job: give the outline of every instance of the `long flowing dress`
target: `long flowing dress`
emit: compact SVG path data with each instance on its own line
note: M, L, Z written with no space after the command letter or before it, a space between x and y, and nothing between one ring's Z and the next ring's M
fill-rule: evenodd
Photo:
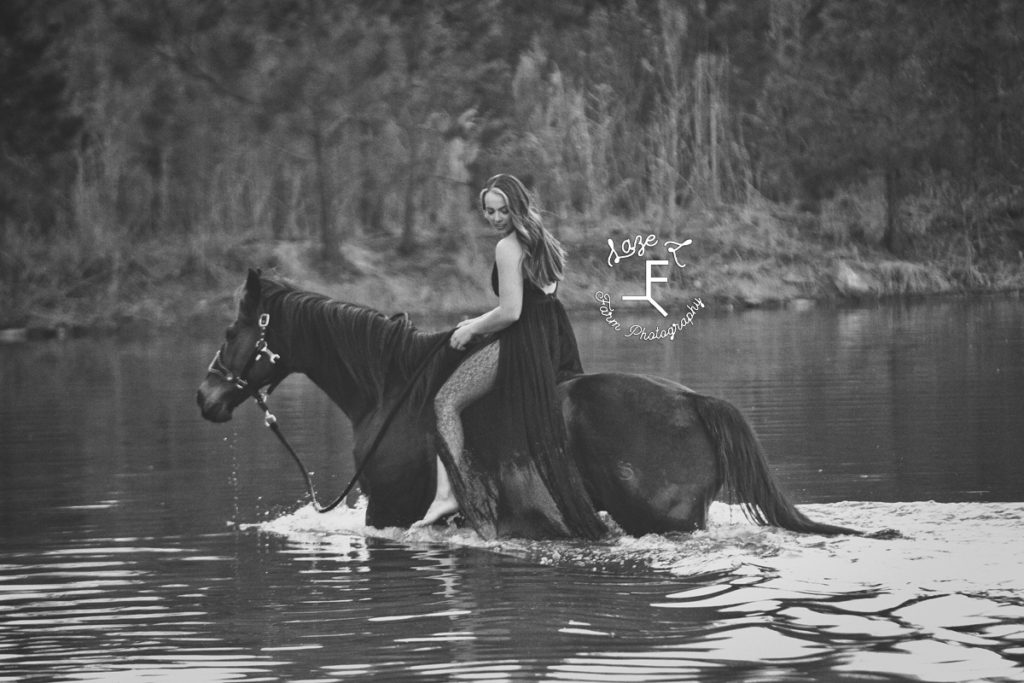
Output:
M514 536L540 538L581 537L595 540L607 531L589 498L582 478L569 450L557 383L583 372L577 344L567 313L555 293L547 294L524 278L523 304L520 319L494 336L500 341L497 378L491 392L462 412L466 448L456 462L443 446L437 449L447 466L460 507L472 526L485 537ZM499 292L496 266L491 275L493 293Z

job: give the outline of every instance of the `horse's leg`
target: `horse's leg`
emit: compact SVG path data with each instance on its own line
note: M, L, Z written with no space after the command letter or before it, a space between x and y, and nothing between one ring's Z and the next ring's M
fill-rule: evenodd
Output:
M705 526L708 508L720 486L714 448L693 405L690 392L679 384L652 377L608 373L582 376L561 385L568 400L563 403L572 451L596 505L610 514L623 530L634 535L696 530Z
M424 435L428 428L426 419L417 411L400 409L388 425L374 451L368 454L368 449L378 436L391 403L386 403L384 408L353 424L353 458L357 468L365 467L359 478L359 489L367 499L365 521L367 526L378 528L394 527L405 528L421 517L434 495L434 450L429 448Z

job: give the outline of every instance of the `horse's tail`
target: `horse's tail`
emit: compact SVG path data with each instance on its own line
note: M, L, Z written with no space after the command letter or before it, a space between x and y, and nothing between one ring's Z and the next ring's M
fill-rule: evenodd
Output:
M754 431L742 414L735 406L723 400L693 393L694 405L712 440L722 483L729 488L749 518L757 524L776 526L797 532L827 535L863 535L860 531L813 521L800 512L784 495L769 468L764 451Z

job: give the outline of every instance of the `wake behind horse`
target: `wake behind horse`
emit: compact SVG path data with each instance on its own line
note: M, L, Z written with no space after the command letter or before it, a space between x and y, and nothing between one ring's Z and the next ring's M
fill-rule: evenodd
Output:
M365 521L371 527L407 527L422 516L433 496L435 452L431 445L432 415L418 409L419 400L405 401L403 389L423 364L429 368L415 394L430 395L459 359L440 339L445 333L420 333L404 315L388 317L373 309L306 292L250 271L243 287L237 316L198 391L197 399L203 416L214 423L230 420L234 409L264 387L275 385L292 373L304 374L330 397L353 424L356 466L365 465L358 483L369 501ZM595 509L606 511L624 531L632 535L691 531L705 527L710 503L726 488L753 522L801 532L831 535L861 532L808 519L785 497L769 468L763 448L744 416L727 401L699 394L664 378L624 373L596 373L575 377L558 385L572 455ZM561 536L554 506L526 506L515 494L492 502L499 512L495 535L534 538ZM485 443L486 429L472 405L464 414L467 445Z

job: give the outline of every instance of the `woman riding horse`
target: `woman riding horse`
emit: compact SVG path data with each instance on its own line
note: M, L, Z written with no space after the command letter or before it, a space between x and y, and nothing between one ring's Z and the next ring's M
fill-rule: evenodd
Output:
M444 459L461 510L485 537L554 538L601 533L587 522L594 509L605 511L625 533L634 535L692 531L706 526L709 505L724 487L753 521L804 533L858 535L862 532L809 519L786 498L773 474L755 432L739 410L729 402L703 395L665 378L616 372L576 375L559 382L553 401L559 406L566 440L561 452L554 441L537 439L559 431L559 425L544 424L534 433L537 417L549 414L508 400L508 388L489 392L464 410L464 456L456 463L436 436L433 398L455 369L466 364L466 352L449 348L450 332L421 333L405 315L387 316L371 308L304 291L251 270L240 292L238 311L196 394L202 417L221 424L245 401L259 397L293 373L303 374L325 392L353 424L353 457L360 487L367 498L365 524L375 527L407 527L424 516L434 498L438 452ZM545 391L550 385L523 381L529 371L579 369L573 340L562 327L557 335L540 335L499 334L497 382L507 371L513 380L511 396L535 400L524 388ZM553 297L524 279L519 325L531 315L563 316ZM522 342L526 355L507 351ZM507 358L516 361L508 370L500 366ZM516 408L527 417L513 419Z
M491 227L501 236L496 246L491 285L499 304L487 313L459 323L450 340L451 348L468 353L436 394L434 405L438 435L437 483L434 499L422 519L412 526L428 526L460 510L460 500L467 502L462 512L482 535L493 538L496 520L492 506L467 504L471 501L493 501L489 491L502 483L480 479L480 467L471 461L473 454L466 450L461 414L465 408L494 390L498 396L500 415L488 450L498 449L494 456L508 462L529 462L540 475L539 485L547 488L561 515L565 535L598 539L606 529L590 502L579 473L566 449L566 434L556 387L557 381L582 373L575 336L567 315L555 293L565 268L565 252L555 237L544 227L538 207L521 181L512 175L500 174L491 178L479 194L480 208ZM513 477L522 473L517 467Z

